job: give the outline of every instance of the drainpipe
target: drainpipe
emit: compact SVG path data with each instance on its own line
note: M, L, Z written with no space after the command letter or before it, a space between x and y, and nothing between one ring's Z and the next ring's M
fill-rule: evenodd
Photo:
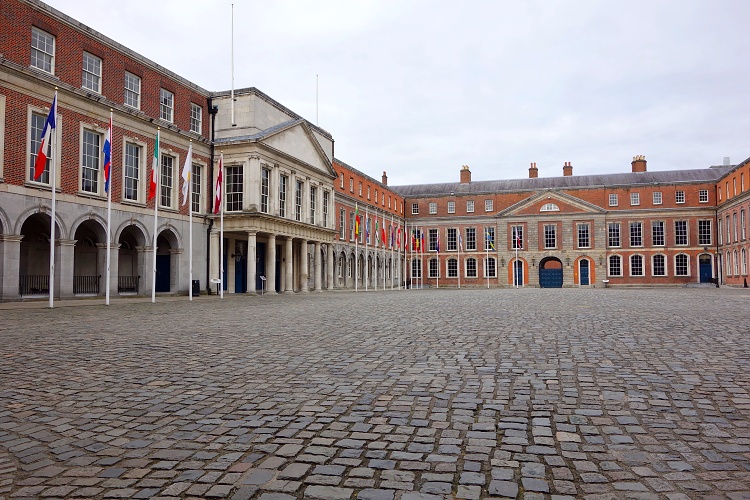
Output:
M212 98L208 96L208 107L211 118L211 132L210 159L208 171L208 178L210 182L208 191L211 195L209 200L214 201L213 170L215 151L214 141L215 135L215 118L219 107L213 107ZM210 274L210 262L211 232L214 221L212 217L208 223L207 234L206 263L206 288L209 295L211 291ZM213 213L213 203L209 202L207 208L207 214Z

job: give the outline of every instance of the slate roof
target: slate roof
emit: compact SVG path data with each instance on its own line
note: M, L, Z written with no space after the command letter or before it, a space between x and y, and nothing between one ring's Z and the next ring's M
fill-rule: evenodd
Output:
M720 166L703 169L646 172L640 173L626 173L538 178L485 181L474 181L462 184L460 182L393 186L388 187L403 197L425 197L432 196L476 194L521 191L533 191L549 189L566 189L625 186L706 182L714 182L735 166Z

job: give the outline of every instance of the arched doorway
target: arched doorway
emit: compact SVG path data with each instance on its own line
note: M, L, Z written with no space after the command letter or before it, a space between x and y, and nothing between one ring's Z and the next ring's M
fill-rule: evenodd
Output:
M118 255L118 285L117 289L119 294L136 294L140 293L140 286L141 270L144 264L142 261L143 255L140 250L146 245L146 238L142 229L134 225L130 225L123 229L118 239L119 246Z
M712 269L711 256L707 254L701 254L699 257L699 269L700 283L712 283L713 274Z
M50 216L42 213L36 213L26 219L21 228L22 239L20 245L19 274L19 292L20 296L39 295L49 295L49 291L50 227ZM55 232L58 239L60 234L60 227L56 225Z
M513 265L514 272L513 273L513 286L518 287L523 286L524 282L524 276L523 261L516 259Z
M93 220L86 220L75 230L75 235L73 285L73 294L98 295L100 291L102 275L106 270L106 233L102 225Z
M590 285L589 264L589 260L583 257L579 262L579 282L581 286L586 286Z
M174 286L176 286L178 273L177 259L173 259L173 255L178 255L179 244L175 235L170 229L162 231L158 236L157 243L156 264L155 291L159 293L166 293L174 291Z
M541 288L561 288L563 284L563 268L562 263L557 257L548 257L540 260L539 280Z

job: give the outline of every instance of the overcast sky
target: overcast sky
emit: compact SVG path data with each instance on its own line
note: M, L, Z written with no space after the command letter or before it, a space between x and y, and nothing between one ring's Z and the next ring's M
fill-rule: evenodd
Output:
M561 176L563 162L572 161L575 175L628 172L633 155L646 155L649 170L693 169L721 164L728 155L734 165L750 156L750 28L750 2L744 0L592 1L567 0L465 1L276 0L269 2L234 1L235 89L253 86L333 134L337 158L378 179L386 169L390 185L458 181L460 166L469 164L474 180L526 178L530 162L537 162L540 177ZM78 0L47 0L53 7L206 89L214 91L231 89L231 2L226 0L127 0L119 2L82 2ZM319 78L318 105L316 109L316 74Z

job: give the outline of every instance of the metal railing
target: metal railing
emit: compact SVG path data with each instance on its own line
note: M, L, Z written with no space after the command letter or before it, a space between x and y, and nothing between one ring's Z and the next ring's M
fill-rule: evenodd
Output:
M138 293L139 287L139 282L140 276L118 276L118 293Z
M19 293L21 296L30 295L49 295L49 275L21 275L19 278Z
M73 276L73 294L99 294L99 284L101 275L96 276Z

